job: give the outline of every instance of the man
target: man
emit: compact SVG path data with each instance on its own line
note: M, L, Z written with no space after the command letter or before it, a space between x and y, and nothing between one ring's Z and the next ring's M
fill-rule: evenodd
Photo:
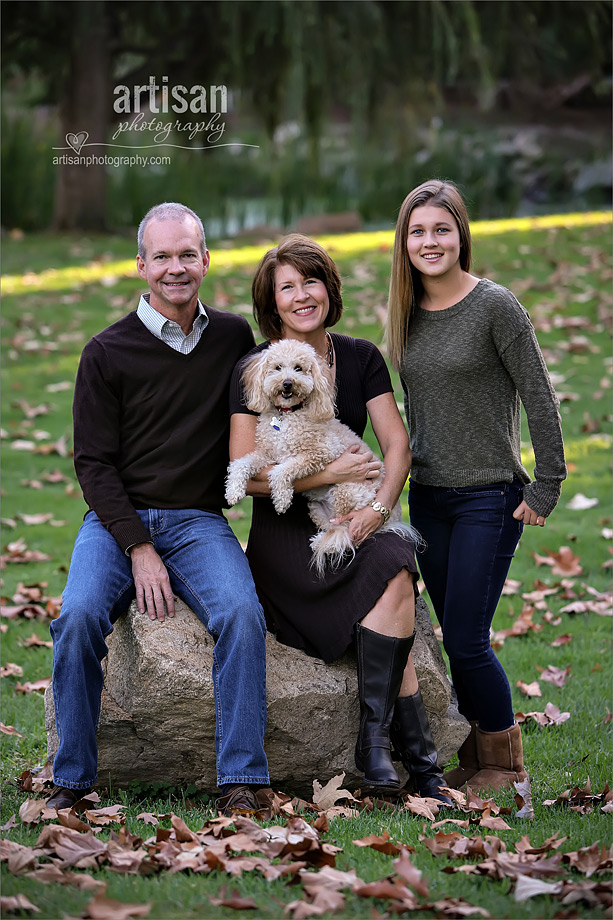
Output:
M96 733L103 679L100 663L107 653L105 638L135 596L139 613L163 620L174 615L174 594L186 601L215 639L213 673L216 713L217 780L223 795L216 801L221 811L259 808L258 791L270 785L263 743L266 715L265 666L265 624L246 559L221 511L228 456L228 388L235 363L254 346L253 335L245 318L203 306L197 295L210 261L200 218L183 204L165 203L150 209L139 226L137 268L150 290L141 299L136 310L92 338L83 351L76 380L73 411L75 469L89 508L76 540L60 615L52 624L54 704L59 745L54 764L54 790L47 804L56 808L70 807L90 791L96 779L97 757Z

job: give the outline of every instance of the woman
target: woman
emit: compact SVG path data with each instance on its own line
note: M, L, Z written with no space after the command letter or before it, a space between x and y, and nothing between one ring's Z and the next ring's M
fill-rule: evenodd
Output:
M407 434L395 403L390 378L382 356L371 343L326 331L339 320L343 309L340 278L334 262L322 247L306 237L293 233L264 256L256 272L252 288L255 318L266 340L238 365L232 382L230 459L240 458L254 449L257 418L242 403L241 374L245 361L279 339L291 338L311 344L327 365L336 385L338 418L362 436L369 416L384 458L386 474L375 503L345 517L357 553L352 563L320 579L310 566L311 554L309 542L316 530L308 514L304 491L323 485L376 478L382 464L369 452L347 451L318 474L296 481L294 502L286 513L277 516L272 505L266 469L249 483L248 493L254 497L252 525L246 554L269 625L281 642L329 662L343 654L356 636L361 719L355 757L367 790L395 794L402 787L390 755L390 735L418 793L450 802L437 788L444 782L436 763L436 753L410 654L414 639L414 582L416 567L412 544L395 533L376 533L400 495L411 465Z
M508 679L490 644L489 631L503 585L524 524L542 526L557 503L566 471L558 405L528 313L507 289L471 274L471 240L466 206L453 183L431 180L414 189L403 202L396 228L389 302L387 337L390 360L401 376L413 458L409 493L410 519L428 544L420 560L420 569L440 623L460 711L471 723L471 733L459 752L459 767L444 776L449 786L459 788L469 780L471 788L502 788L525 778L520 728L515 721ZM535 481L531 483L520 456L520 399L526 411L536 459Z

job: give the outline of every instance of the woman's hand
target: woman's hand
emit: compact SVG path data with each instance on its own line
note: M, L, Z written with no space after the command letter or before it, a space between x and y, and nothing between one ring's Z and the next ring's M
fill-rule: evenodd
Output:
M380 512L376 511L369 505L359 510L351 512L346 515L337 518L331 519L331 523L338 524L349 522L348 529L352 544L357 547L380 528L384 522L383 516Z
M545 526L546 519L542 516L539 515L529 507L525 501L522 501L513 514L513 517L517 520L522 520L525 525L537 525L543 527Z
M336 484L346 482L361 482L376 479L379 475L382 468L382 463L370 450L366 450L358 445L356 445L348 449L335 460L327 465L325 471L326 479L329 484Z

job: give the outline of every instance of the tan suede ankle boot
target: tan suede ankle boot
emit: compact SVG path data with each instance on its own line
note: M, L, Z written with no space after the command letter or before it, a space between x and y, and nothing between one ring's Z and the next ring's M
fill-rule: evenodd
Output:
M479 771L480 767L477 755L477 731L478 723L470 721L471 728L470 733L458 750L459 765L445 774L444 775L445 784L449 787L455 789L460 789Z
M511 787L513 783L526 780L528 776L524 768L521 732L519 724L515 723L508 729L497 732L486 732L478 728L476 737L477 755L480 769L469 781L468 785L475 791L479 791L483 789L501 789Z

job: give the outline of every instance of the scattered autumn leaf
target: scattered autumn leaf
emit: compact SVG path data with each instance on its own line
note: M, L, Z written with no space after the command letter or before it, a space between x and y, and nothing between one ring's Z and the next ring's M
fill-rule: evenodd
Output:
M33 633L30 637L23 641L22 645L25 647L41 647L52 648L54 643L50 640L44 640L40 638L40 637Z
M0 668L0 678L12 676L17 677L23 677L23 668L15 663L7 662L8 663Z
M132 917L142 917L147 916L151 909L152 904L129 904L106 898L103 893L99 893L86 905L86 912L84 916L90 920L128 920Z
M560 724L566 721L570 718L570 712L561 712L559 708L550 702L546 704L544 712L533 711L525 714L520 712L515 714L516 721L521 724L532 719L541 727Z
M333 806L339 800L344 800L357 801L350 791L340 788L345 778L345 772L330 779L327 784L322 787L318 780L313 780L313 803L323 810Z
M574 555L568 546L561 546L558 553L545 549L546 556L541 556L535 553L531 554L538 565L547 565L552 567L552 574L556 575L580 575L583 570L579 562L579 556Z
M550 644L551 647L560 647L569 643L573 641L573 636L570 634L563 634L559 636L552 642Z
M408 849L404 846L400 851L399 857L393 861L395 873L418 894L427 898L429 891L426 880L422 880L422 872L415 867L411 861Z
M384 831L383 835L370 834L366 837L352 841L355 846L362 847L369 847L387 855L398 855L400 852L400 847L391 841L388 831Z
M33 904L25 895L19 894L14 896L4 896L0 897L0 911L3 916L8 913L12 913L20 911L27 911L39 913L40 909Z
M567 503L566 507L570 510L586 510L599 504L599 500L596 498L589 498L582 493L578 493Z
M521 902L535 896L543 894L552 895L556 895L561 893L563 889L563 882L548 883L540 879L534 878L527 876L520 876L517 880L515 888L514 897L515 901Z
M1 555L0 560L2 567L9 563L21 563L50 561L51 557L44 553L34 550L28 550L25 540L22 538L8 544L5 548L7 552Z
M515 814L515 817L527 820L534 820L535 815L532 800L532 794L530 781L528 777L526 780L515 782L514 785L516 791L515 796L515 800L518 810Z
M516 685L521 691L524 695L534 697L541 697L542 695L540 686L538 681L534 681L528 684L522 681L517 681Z
M537 668L541 673L541 679L545 681L553 684L558 687L563 687L570 673L571 667L570 665L565 668L560 668L555 666L549 665L545 669Z
M51 677L46 677L33 682L27 681L23 685L18 681L15 687L15 691L27 694L35 692L45 692L51 681Z
M39 513L35 514L18 514L17 516L21 522L27 526L33 526L43 524L51 521L53 517L53 513Z

